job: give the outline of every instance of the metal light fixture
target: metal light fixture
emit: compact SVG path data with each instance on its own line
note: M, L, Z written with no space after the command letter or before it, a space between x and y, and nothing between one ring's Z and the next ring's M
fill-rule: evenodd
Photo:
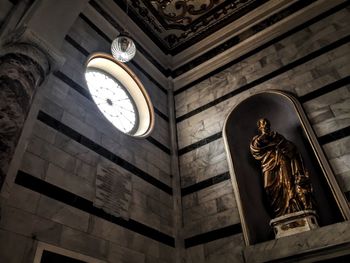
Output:
M135 56L136 52L136 47L133 41L130 37L120 34L112 43L111 47L111 51L114 58L121 62L127 62L131 60Z
M112 42L111 48L111 52L112 54L115 59L121 62L127 62L134 58L134 57L136 53L136 47L134 41L128 36L123 32L121 32L119 36ZM126 0L126 14L128 17L128 1Z

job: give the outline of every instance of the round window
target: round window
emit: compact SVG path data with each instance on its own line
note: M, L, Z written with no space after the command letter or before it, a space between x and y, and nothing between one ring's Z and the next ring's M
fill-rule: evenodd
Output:
M137 137L145 137L150 133L154 125L154 116L153 107L150 101L149 97L142 84L132 71L125 65L115 60L112 56L105 54L95 54L88 59L85 76L88 88L93 99L102 114L119 130L129 135Z

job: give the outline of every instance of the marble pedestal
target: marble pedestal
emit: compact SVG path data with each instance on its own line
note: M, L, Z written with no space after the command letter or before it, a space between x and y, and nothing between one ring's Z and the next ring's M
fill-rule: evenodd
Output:
M270 225L274 228L275 238L279 238L292 235L303 232L311 230L319 227L317 221L316 216L316 212L313 210L306 210L284 215L271 220Z
M338 262L335 258L346 255L350 255L350 221L346 221L339 223L321 227L297 234L260 243L245 247L244 252L245 262L253 263L274 262L314 262L329 259L335 259L331 262Z

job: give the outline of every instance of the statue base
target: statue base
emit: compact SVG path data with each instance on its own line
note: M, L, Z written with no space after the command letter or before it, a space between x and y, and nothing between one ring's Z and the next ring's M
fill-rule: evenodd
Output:
M270 226L272 226L274 230L276 240L278 238L292 235L303 232L311 230L319 227L317 221L316 216L316 212L313 210L305 210L297 212L288 214L275 218L270 221Z

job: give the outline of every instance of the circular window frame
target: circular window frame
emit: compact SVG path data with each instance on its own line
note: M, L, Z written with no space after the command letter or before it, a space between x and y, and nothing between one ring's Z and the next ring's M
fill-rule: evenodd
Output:
M85 66L85 73L90 69L105 74L117 82L126 92L135 109L136 118L135 122L135 126L131 131L127 132L122 131L107 119L107 118L97 105L96 105L107 120L119 131L126 135L136 138L144 138L150 135L154 128L154 120L155 122L153 106L149 96L143 85L139 79L128 66L123 63L118 61L108 54L102 53L93 53L88 59Z
M127 89L112 75L107 72L102 70L98 68L91 67L86 69L85 73L94 72L102 74L107 77L115 81L119 88L125 92L125 94L129 100L132 107L134 111L135 117L135 121L133 125L132 129L127 132L124 131L117 127L117 129L121 131L126 134L132 134L136 133L137 129L139 125L139 114L138 109L135 102L133 98ZM101 110L99 106L95 100L95 103L101 112ZM106 115L103 113L102 111L103 115ZM109 118L105 116L107 119ZM113 123L112 124L115 126Z

